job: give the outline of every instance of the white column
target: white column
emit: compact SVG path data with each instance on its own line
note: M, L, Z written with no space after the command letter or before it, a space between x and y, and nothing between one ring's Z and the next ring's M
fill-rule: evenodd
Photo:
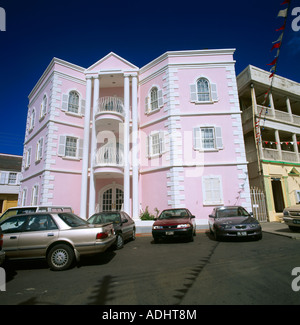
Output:
M281 146L279 132L278 130L275 130L275 140L277 144L276 145L279 156L279 157L280 162L282 159L282 155Z
M129 144L130 140L129 133L129 118L130 120L129 103L130 92L129 81L129 76L125 74L124 79L124 109L125 113L124 130L123 128L124 136L124 146L123 144L124 152L124 204L123 208L125 212L129 214L130 216L130 172L129 149Z
M99 97L99 85L100 87L99 77L98 77L94 79L94 88L93 105L92 122L91 143L91 150L90 157L91 155L90 166L90 181L89 202L89 217L93 214L95 213L96 195L95 181L94 172L95 157L96 153L97 142L97 138L95 123L95 114L97 110L97 106Z
M90 118L91 99L92 91L92 78L87 76L86 79L87 79L86 92L86 109L85 113L84 132L84 145L83 149L82 170L82 178L81 191L80 214L80 218L86 219L87 194L88 172L89 150L89 140Z
M132 79L132 182L133 192L132 190L133 196L133 210L132 217L135 219L139 219L139 171L138 148L138 123L137 100L137 76L133 76Z

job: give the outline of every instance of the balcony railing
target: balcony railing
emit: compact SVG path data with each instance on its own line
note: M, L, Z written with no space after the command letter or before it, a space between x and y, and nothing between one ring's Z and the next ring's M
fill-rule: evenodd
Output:
M108 112L106 113L116 113L120 115L124 116L124 106L123 99L118 97L105 96L107 97L102 97L98 99L98 108L96 114Z
M95 165L100 167L105 166L115 166L120 167L124 165L123 153L123 149L120 145L116 146L110 145L105 145L97 150L95 160Z
M260 105L257 105L257 109L256 114L262 116L260 117L265 117L269 118L274 119L281 122L287 122L299 125L300 123L300 115L290 114L289 113L284 111L278 110ZM242 119L244 123L246 121L253 116L252 111L252 106L251 106L246 109L243 112Z
M262 150L263 154L263 159L270 160L279 161L292 162L299 162L300 160L300 154L298 154L295 152L291 151L287 151L281 150L281 153L276 149L263 148Z

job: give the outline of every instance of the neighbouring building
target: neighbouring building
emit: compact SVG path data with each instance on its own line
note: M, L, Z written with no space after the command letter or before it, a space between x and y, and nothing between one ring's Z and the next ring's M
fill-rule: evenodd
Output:
M96 211L124 209L136 220L146 208L152 213L168 208L186 207L196 216L198 224L207 224L208 216L214 206L239 204L251 211L249 183L233 55L234 49L175 51L167 52L141 68L111 52L87 69L56 58L53 59L29 95L28 113L22 171L23 176L20 191L19 205L45 204L50 205L70 205L82 218L86 218Z
M249 181L251 187L256 187L265 192L268 213L270 221L280 221L284 207L296 204L300 202L300 92L300 84L291 80L275 75L273 82L272 89L270 88L271 84L270 73L250 65L245 70L241 72L237 78L240 102L242 113L243 128L247 159L249 163Z
M18 197L20 184L21 170L22 160L22 156L13 155L7 154L0 154L0 215L9 208L13 207L18 205Z

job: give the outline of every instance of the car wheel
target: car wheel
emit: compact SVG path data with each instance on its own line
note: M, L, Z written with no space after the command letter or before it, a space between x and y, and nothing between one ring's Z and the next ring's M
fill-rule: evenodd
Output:
M72 264L75 256L74 251L70 246L64 244L60 244L55 246L49 251L49 252L47 256L47 261L49 266L52 270L59 271L65 270L69 268Z
M116 243L116 249L120 249L123 248L124 244L124 240L122 234L119 233L117 236Z

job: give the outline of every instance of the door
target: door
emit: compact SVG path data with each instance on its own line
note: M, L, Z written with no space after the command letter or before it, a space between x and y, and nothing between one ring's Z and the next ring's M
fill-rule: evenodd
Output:
M99 198L100 206L100 212L103 211L119 211L122 209L123 205L124 195L123 190L120 186L116 185L112 185L108 187L107 187L101 191L100 192Z
M279 178L272 178L271 184L272 182L273 197L275 208L275 212L283 212L284 206L285 208L284 202L282 188L281 179Z
M18 242L19 253L21 257L28 258L45 257L46 249L54 240L58 238L59 231L57 226L50 215L42 214L40 215L33 215L29 216L29 219L27 224L24 228L22 233L20 234Z
M3 234L3 249L6 253L7 256L12 258L17 257L15 258L20 257L20 254L18 248L18 244L20 235L21 235L24 228L27 223L28 216L18 216L12 217L4 221L1 225L2 230Z

